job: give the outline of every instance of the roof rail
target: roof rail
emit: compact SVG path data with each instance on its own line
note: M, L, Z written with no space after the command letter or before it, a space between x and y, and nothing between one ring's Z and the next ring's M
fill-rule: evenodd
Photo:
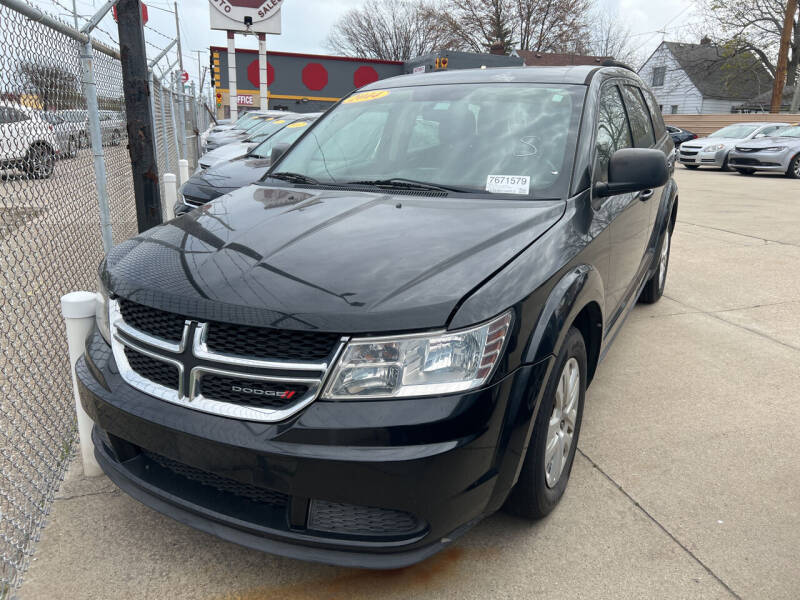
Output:
M630 71L636 73L636 70L630 66L622 62L611 59L607 59L600 64L604 67L613 67L622 68Z

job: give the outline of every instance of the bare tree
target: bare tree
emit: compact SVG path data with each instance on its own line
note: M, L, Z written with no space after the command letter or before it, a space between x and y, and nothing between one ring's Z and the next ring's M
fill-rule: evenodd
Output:
M585 40L587 35L590 0L513 0L516 20L518 24L520 49L538 52L566 52L585 53Z
M19 65L18 69L27 89L38 96L42 103L44 109L61 109L76 106L80 95L78 76L57 64L44 64L32 61L25 61Z
M776 70L777 54L786 6L785 0L739 0L732 2L725 0L700 0L704 18L704 24L710 36L717 42L736 52L751 51L757 56L773 76ZM796 16L790 46L789 61L787 73L787 84L794 84L800 62L800 17Z
M448 0L439 12L440 20L447 25L454 48L476 52L485 52L496 46L501 46L504 54L509 54L516 44L514 39L517 29L514 0Z
M598 56L609 57L632 66L638 66L643 61L639 53L639 48L632 42L631 31L618 16L617 10L607 8L603 9L598 8L593 11L591 15L587 47L587 54Z
M446 25L439 17L437 7L425 0L367 0L363 7L352 9L345 13L334 26L327 39L327 45L331 50L345 55L369 57L387 60L407 60L440 49L452 47L451 33Z

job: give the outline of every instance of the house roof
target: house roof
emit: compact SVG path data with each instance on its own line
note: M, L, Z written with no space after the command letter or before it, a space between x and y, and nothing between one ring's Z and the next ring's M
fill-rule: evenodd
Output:
M572 54L550 53L544 53L525 50L514 50L516 54L523 59L525 66L570 66L587 65L600 66L604 61L613 59L610 57L604 57Z
M760 60L750 51L742 51L731 54L723 47L712 44L693 44L673 42L663 42L692 82L705 98L734 99L748 100L772 87L773 78Z

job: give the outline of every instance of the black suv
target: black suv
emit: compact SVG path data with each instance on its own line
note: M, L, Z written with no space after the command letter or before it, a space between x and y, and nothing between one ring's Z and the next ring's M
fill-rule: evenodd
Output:
M379 568L407 566L442 549L484 517L503 507L526 518L543 517L556 506L566 487L578 441L586 386L636 300L655 302L663 292L678 194L670 174L673 146L648 88L633 72L616 66L471 70L404 76L375 83L352 94L318 120L288 150L275 148L273 167L261 182L233 192L115 247L101 268L103 306L77 369L83 405L94 421L96 455L107 475L134 498L187 524L250 547L307 560Z

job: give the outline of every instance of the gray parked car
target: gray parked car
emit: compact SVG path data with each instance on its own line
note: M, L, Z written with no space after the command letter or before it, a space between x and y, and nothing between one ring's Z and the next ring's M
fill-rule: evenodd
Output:
M84 148L89 146L89 138L87 116L87 111L83 109L71 109L67 110L62 110L54 113L73 126L78 134L78 149Z
M738 123L727 126L711 134L707 137L684 142L680 147L679 160L687 169L696 169L702 166L714 167L729 171L729 154L736 144L757 138L769 137L790 123L778 123L754 122L752 123Z
M730 154L729 161L730 167L745 175L750 175L757 171L765 171L783 173L792 178L800 179L800 125L779 130L774 136L749 141L745 143L737 144Z
M124 115L122 112L110 110L100 110L99 112L102 140L103 145L110 145L114 146L119 145L126 131L126 124ZM84 109L72 109L60 111L57 114L67 122L73 124L79 132L79 148L90 147L88 123L88 111Z

